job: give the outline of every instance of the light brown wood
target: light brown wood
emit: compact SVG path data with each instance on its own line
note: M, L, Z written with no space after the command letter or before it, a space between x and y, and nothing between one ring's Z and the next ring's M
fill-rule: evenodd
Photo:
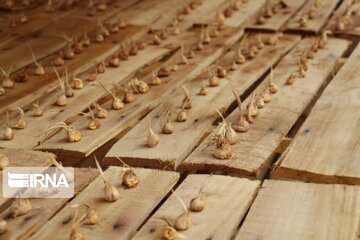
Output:
M187 230L178 232L185 235L187 239L196 239L201 240L210 239L217 240L230 239L252 203L260 186L260 182L237 178L228 176L206 175L189 175L180 186L176 189L176 193L184 202L188 207L191 200L198 196L201 187L203 187L203 200L205 204L205 209L201 212L190 212L189 216L193 225ZM170 197L157 211L140 230L136 236L132 239L137 240L150 240L161 239L162 233L167 224L163 219L167 219L173 224L177 217L185 211L173 193Z
M133 169L140 178L140 184L134 188L126 189L121 185L121 178L123 173L123 169L118 167L111 167L105 171L105 175L106 179L114 184L120 194L120 198L115 202L106 202L104 199L104 185L103 181L100 177L95 180L69 204L82 204L93 203L95 210L99 216L99 224L94 226L89 226L83 225L79 226L79 231L84 235L86 239L114 238L129 239L135 234L137 229L156 206L165 196L179 179L179 174L174 172L142 169ZM62 210L49 222L48 222L36 233L30 239L38 240L43 239L62 239L70 234L71 221L70 217L73 209L67 206ZM80 216L84 211L81 207Z
M311 0L306 2L305 6L300 10L298 14L291 19L286 26L285 30L298 32L299 31L303 32L318 33L326 23L328 19L339 2L339 0L333 0L321 1L315 0ZM308 14L312 8L315 2L319 2L320 4L316 11L317 11L316 15L314 19L309 19ZM299 19L304 16L307 20L307 23L305 27L302 27L299 22Z
M297 79L293 85L285 85L286 79L294 72L298 70L296 63L296 53L308 48L313 43L313 39L305 39L284 58L274 70L274 82L278 87L278 92L272 96L272 101L259 110L259 115L246 133L239 133L239 142L232 146L233 157L228 160L219 160L214 157L215 144L210 144L214 135L212 134L181 164L180 169L193 170L220 171L255 177L259 177L264 169L268 168L268 162L270 157L278 147L283 138L290 130L325 81L332 72L338 58L342 55L349 45L348 41L336 39L330 39L326 47L317 52L314 59L308 61L308 69L305 78ZM237 109L228 116L227 121L235 123L239 116L239 110ZM265 80L254 92L257 94L262 92L269 80ZM244 109L252 96L249 96L247 100L241 105Z
M2 154L8 157L9 159L9 166L12 167L40 167L44 166L44 167L52 165L52 162L51 157L55 156L51 153L47 153L36 151L31 151L20 149L0 149L0 154ZM3 171L0 171L0 191L1 195L0 200L0 209L3 209L5 204L10 202L11 200L12 199L5 198L2 196L3 186Z
M63 156L69 155L83 157L88 155L101 145L108 141L128 128L134 125L147 113L153 109L167 98L173 96L174 89L183 83L189 81L202 72L205 68L219 57L225 50L242 36L243 31L239 29L228 28L223 30L222 34L210 44L201 52L196 52L196 57L188 62L186 65L178 65L178 71L171 73L169 77L162 78L163 83L159 86L150 86L150 91L146 94L136 94L136 101L130 104L126 104L122 110L118 111L111 110L111 100L102 105L104 108L109 110L109 114L107 118L101 121L102 127L96 131L88 130L87 126L90 117L85 116L78 119L73 125L83 133L83 138L79 143L69 144L64 140L64 135L60 134L55 136L38 147L37 149L47 150ZM190 34L184 33L185 53L199 41L196 37L200 30L198 29ZM162 64L168 67L179 63L181 58L179 51L167 61ZM144 79L140 79L148 82L152 76L151 72L146 75ZM123 94L119 95L122 99ZM176 40L180 43L182 41Z
M303 6L306 1L304 0L291 0L285 1L289 6L285 8L280 5L278 0L272 0L267 2L270 8L275 6L278 10L278 12L273 14L271 17L267 18L265 16L265 24L258 24L258 18L264 15L264 11L266 10L266 4L262 4L262 8L258 12L258 14L252 17L245 25L247 29L264 30L279 31L286 23L290 18L294 16L299 9ZM258 2L257 0L253 2Z
M259 193L250 209L250 210L235 239L240 240L244 239L251 240L263 239L270 240L283 240L288 239L301 240L305 239L332 240L345 239L354 240L358 239L359 216L360 210L360 187L341 185L329 185L295 182L277 181L267 180L263 184Z
M215 109L224 112L234 100L229 82L242 93L250 86L284 54L296 44L299 40L299 36L289 35L285 35L283 39L275 46L268 46L261 50L255 59L238 66L237 70L228 74L228 80L221 80L219 87L208 87L209 92L207 96L201 96L197 94L202 84L202 80L209 76L206 74L201 75L185 85L189 90L192 100L193 107L187 111L188 118L186 122L176 122L175 119L181 108L181 104L184 97L183 89L179 88L174 90L170 98L162 105L150 113L152 129L160 136L160 142L155 148L150 148L146 146L148 118L144 119L138 124L118 142L116 143L106 156L104 163L109 164L114 164L114 157L120 157L131 165L161 168L166 166L172 169L176 168L199 143L203 137L207 135L212 130L211 125L219 116ZM162 128L169 104L173 106L173 116L171 120L175 128L174 133L169 135L160 133ZM227 67L233 60L234 51L225 56L228 60L221 59L219 62Z
M34 64L30 66L26 69L26 73L29 79L26 83L17 83L14 89L7 89L4 96L0 96L0 113L4 113L10 104L14 104L20 107L29 106L35 100L52 91L58 93L58 89L59 83L53 70L52 63L59 55L59 53L54 53L43 60L39 62L44 67L46 74L42 76L35 76L34 72L36 68ZM78 74L82 73L90 68L95 66L100 62L109 57L121 47L120 44L126 41L128 36L129 39L137 39L147 31L147 27L143 26L128 26L128 27L106 38L104 42L100 44L93 43L90 47L85 48L84 52L78 55L73 59L65 62L70 75L75 73ZM23 44L23 52L16 55L10 51L11 59L17 58L18 55L25 55L29 58L31 54L28 45ZM36 42L39 44L38 48L32 46L37 57L37 49L41 49L47 43ZM158 47L159 55L169 52ZM63 72L62 68L58 68L58 71ZM2 58L5 63L6 59ZM35 81L38 84L34 84Z
M69 120L69 118L74 117L84 110L90 105L103 97L108 95L97 82L91 82L85 81L89 73L94 71L93 69L78 77L82 78L85 86L82 89L74 90L75 96L71 98L67 98L68 104L65 108L54 106L56 99L59 95L58 89L52 92L38 102L44 111L44 115L40 118L32 116L32 111L27 112L25 116L27 123L27 128L20 130L14 130L15 138L11 141L0 140L0 146L5 147L20 148L31 149L37 146L38 142L44 139L45 133L48 128L55 123ZM113 83L118 84L124 81L133 75L137 70L145 65L156 61L164 55L170 52L172 50L161 47L149 46L144 50L139 52L137 56L131 57L131 59L127 61L121 62L121 66L117 68L107 68L106 73L98 75L97 80L102 82L107 87L110 89Z
M358 110L360 105L359 93L358 90L360 86L359 78L360 70L358 64L360 57L360 45L353 52L346 62L318 100L290 147L288 152L280 162L274 173L275 177L282 177L299 179L307 181L333 183L360 184L360 173L358 165L358 160L360 157L359 133L360 129L360 114Z
M9 208L2 212L0 217L4 219L8 222L8 228L5 234L1 234L1 239L13 240L18 239L27 239L31 235L38 229L42 227L52 216L64 206L69 199L64 198L54 199L48 199L45 198L41 199L30 199L32 209L30 213L25 215L14 218L11 217ZM96 169L84 168L78 168L74 169L75 177L75 194L79 193L99 175L98 171Z
M358 11L354 11L353 14L350 14L350 17L353 22L350 25L346 26L345 24L345 28L341 31L338 26L339 21L338 20L338 16L345 16L348 9L351 5L353 1L351 0L344 0L336 11L333 15L330 20L326 26L326 28L334 33L347 36L349 35L352 36L360 36L360 26L359 28L360 20L360 12Z

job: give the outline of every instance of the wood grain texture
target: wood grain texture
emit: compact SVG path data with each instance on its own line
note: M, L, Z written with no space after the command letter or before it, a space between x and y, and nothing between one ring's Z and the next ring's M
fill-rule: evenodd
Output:
M86 79L89 73L94 71L94 68L78 76L84 81L84 87L78 90L74 90L74 97L67 99L68 104L65 108L63 107L54 106L56 99L59 95L59 91L57 90L51 92L42 98L39 102L45 114L40 118L32 116L32 111L28 111L25 115L27 126L26 128L18 131L14 130L15 138L11 141L0 140L0 146L5 147L20 148L31 149L37 146L39 141L43 140L47 129L52 125L57 122L69 121L69 118L75 117L81 112L87 109L88 106L104 97L108 95L100 85L98 82L88 82ZM122 83L136 72L140 68L146 65L159 60L163 56L170 52L171 49L156 46L148 46L136 56L132 57L130 60L122 62L120 67L116 68L107 68L106 73L98 75L97 80L102 82L106 87L110 89L113 83L118 84ZM115 45L116 49L119 49L119 45ZM97 50L101 52L101 47ZM87 64L95 64L91 62Z
M9 208L1 213L0 217L4 219L8 222L8 228L6 233L1 235L0 239L12 240L19 239L26 239L45 224L45 223L65 205L69 199L64 198L54 199L48 199L45 198L41 199L30 199L32 209L29 214L28 214L14 218L11 217ZM82 191L89 184L99 175L98 171L96 169L84 168L74 168L75 180L75 195Z
M350 0L344 0L336 11L328 22L326 26L326 28L336 34L338 34L346 36L360 36L360 11L354 11L350 16L353 22L353 23L347 26L342 30L339 29L337 25L339 24L338 18L339 14L341 16L345 16L348 9L354 1Z
M253 60L239 66L234 72L230 72L227 77L229 81L221 80L220 86L216 87L208 87L209 93L207 96L199 96L198 92L202 84L202 80L208 75L203 75L194 79L186 85L189 90L192 100L193 107L187 111L188 118L186 122L176 122L175 118L181 107L181 103L184 96L183 90L180 88L174 90L170 98L162 105L150 113L152 127L156 134L160 135L160 142L155 148L150 148L146 146L148 118L144 119L138 124L118 142L113 147L107 154L104 163L109 164L117 163L113 158L120 157L131 165L161 168L166 166L175 169L186 157L211 130L211 125L219 116L215 109L224 112L234 100L229 82L242 93L252 84L284 54L298 42L299 37L291 35L286 35L277 46L269 46L260 51L257 57ZM172 121L175 128L174 133L169 135L163 134L161 132L168 105L173 106L174 110ZM234 52L230 52L224 57L228 61L220 60L223 65L232 63Z
M235 240L243 240L241 239L254 240L260 239L269 240L283 240L288 239L301 240L306 239L329 240L347 239L352 240L358 239L358 234L360 207L360 187L341 185L329 185L295 182L277 181L267 180L263 184Z
M308 16L309 10L311 10L314 4L317 0L311 0L306 2L305 6L301 9L299 13L289 21L285 28L286 31L307 32L312 33L317 33L321 30L328 20L328 19L339 2L341 0L334 0L318 1L322 3L321 4L317 9L316 17L313 19L309 19ZM307 24L305 27L301 27L299 23L299 19L304 15L307 20Z
M273 14L270 18L265 18L266 20L264 24L257 24L257 21L260 15L261 17L264 11L265 11L266 5L267 4L261 4L262 6L263 7L259 10L257 15L252 17L245 25L246 28L256 30L264 30L279 31L286 23L289 19L291 19L306 2L305 0L290 0L285 2L289 5L285 8L281 7L278 0L270 0L272 1L267 1L270 7L276 7L278 10L278 12Z
M33 102L41 97L45 97L48 93L58 94L59 83L53 70L53 62L59 55L59 53L55 53L40 61L46 72L44 76L35 76L34 74L36 67L35 65L27 66L26 73L29 80L24 83L17 83L15 88L6 90L5 95L0 96L0 113L4 113L11 103L27 110L31 106ZM76 73L79 77L86 78L90 68L94 68L98 63L109 57L115 52L119 50L121 46L120 44L125 42L127 38L135 40L146 33L147 29L148 30L146 26L130 26L129 26L121 30L117 34L113 34L107 38L100 44L93 43L90 47L85 48L83 53L79 54L72 60L65 61L65 64L68 69L70 76ZM14 61L17 59L19 54L30 57L29 45L23 43L23 52L15 54L17 51L9 51L8 53ZM38 51L36 50L45 48L47 43L36 42L40 44L37 49L32 45L35 54L37 55ZM168 52L161 48L157 48L154 52L158 53L157 57ZM56 69L61 73L64 71L62 66ZM6 58L0 58L5 62ZM54 95L53 100L57 98ZM133 66L135 67L142 67L141 66ZM51 37L50 40L54 38L55 37ZM11 76L13 79L14 75Z
M360 157L360 140L359 136L360 126L360 115L359 111L360 101L360 83L358 77L360 73L359 65L360 55L360 46L358 46L351 55L335 77L325 90L317 102L289 148L289 151L279 163L273 174L277 177L282 177L299 179L307 181L334 183L360 184L360 171L358 166Z
M118 167L111 167L105 171L105 175L106 179L114 184L120 194L120 198L115 202L107 202L103 199L104 195L104 185L103 181L100 177L95 180L69 204L84 204L92 202L96 211L99 216L99 224L94 226L80 225L78 230L84 235L86 239L114 238L129 239L135 234L137 229L156 206L165 196L179 179L179 174L174 172L142 169L133 169L140 178L140 184L134 188L126 189L121 185L121 178L123 173L123 169ZM70 234L72 209L68 205L58 213L51 221L46 223L43 227L30 238L34 240L47 239L62 239Z
M179 232L185 235L187 239L194 239L201 240L210 239L217 240L230 239L240 222L242 220L256 195L260 185L260 181L254 181L227 176L207 175L189 175L174 192L188 205L192 199L198 196L201 187L203 187L203 199L205 203L205 209L201 212L190 212L189 216L193 225L187 230ZM178 200L173 194L156 212L139 231L133 240L150 240L161 239L163 229L168 225L163 219L168 219L172 224L184 211Z
M223 171L243 175L248 175L254 177L259 177L262 171L268 167L268 161L283 139L311 101L321 86L332 72L338 58L342 55L349 45L349 41L334 39L329 40L328 45L323 49L319 50L314 59L308 61L308 69L305 78L296 80L294 84L289 86L285 84L286 79L294 72L298 69L296 62L296 52L305 50L313 43L313 39L305 39L294 48L278 65L274 70L274 82L278 87L278 92L272 96L272 101L259 110L259 115L246 133L239 133L239 142L232 146L233 156L230 160L222 160L216 159L213 155L215 147L214 144L210 144L214 135L212 134L196 149L192 153L181 165L179 169L190 170ZM234 123L239 116L239 111L237 109L227 117L228 121ZM261 93L268 83L267 80L258 86L254 93ZM250 95L243 105L244 109L251 97Z
M150 86L150 91L146 94L136 94L136 99L133 103L127 104L121 111L115 111L111 110L111 100L104 103L101 106L110 111L108 117L102 121L102 127L96 131L88 130L87 126L90 117L84 116L76 120L72 125L83 132L83 138L79 143L68 144L64 139L64 134L57 135L36 148L38 149L47 150L63 156L69 155L82 157L87 156L97 148L125 130L133 126L146 114L166 99L172 96L174 89L178 87L183 83L189 81L199 74L209 65L213 62L230 46L242 36L243 32L241 29L228 28L223 30L219 36L201 52L196 52L196 57L188 61L187 65L178 65L179 70L171 73L169 77L162 78L163 83L158 86ZM174 43L183 43L186 49L190 48L199 41L196 37L201 30L197 29L191 32L184 32ZM166 61L161 64L165 66L171 66L179 63L181 57L180 50ZM143 77L139 79L149 82L152 75L151 71ZM115 79L115 74L112 78ZM123 93L119 96L122 97Z
M31 151L20 149L0 149L0 154L2 154L8 157L9 159L9 167L44 167L52 165L52 162L51 157L55 156L51 153L46 153L38 151ZM0 210L3 209L5 204L10 202L11 200L12 199L5 198L2 196L3 188L3 172L1 169L0 174L0 191L1 195L0 200Z

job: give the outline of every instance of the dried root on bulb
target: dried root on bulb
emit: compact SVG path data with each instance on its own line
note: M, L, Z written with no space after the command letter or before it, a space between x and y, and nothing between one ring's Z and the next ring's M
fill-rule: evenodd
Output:
M100 119L104 119L107 118L108 115L108 111L100 106L99 104L95 103L93 103L94 108L96 109L96 113L95 116Z
M174 131L174 125L172 124L170 119L171 115L171 111L169 109L167 112L166 121L162 128L162 133L167 134L172 134Z
M148 131L147 142L147 146L152 148L153 147L157 146L159 144L160 140L159 136L155 134L156 133L152 130L151 125L151 120L149 115L148 120Z
M191 109L192 107L192 101L190 97L190 94L187 88L183 85L180 86L183 88L185 96L184 97L182 103L183 108L186 109Z
M99 81L99 82L101 86L105 91L111 95L112 99L112 109L117 110L121 110L124 106L124 102L116 96L115 91L113 92L107 89L102 83L102 82Z
M1 67L0 66L0 71L1 71L4 77L4 79L2 81L2 87L5 88L13 88L15 87L15 83L13 81L10 77L10 73L11 73L12 68L11 66L9 70L6 74L5 70ZM6 90L3 90L3 94L5 91ZM2 94L0 94L0 95L4 95Z
M27 125L26 121L25 120L25 115L24 111L20 108L16 106L15 107L19 116L18 117L14 125L14 128L17 129L24 129Z
M90 120L88 124L88 129L93 130L95 130L101 127L101 124L99 119L95 117L95 115L90 107L88 107L91 119Z
M243 110L241 106L241 101L239 96L237 92L234 89L232 90L237 102L239 110L239 116L236 121L235 124L232 125L234 130L238 132L247 132L249 129L250 125L249 123L244 116Z
M32 57L33 60L35 65L36 65L35 75L40 76L44 75L45 73L45 71L42 65L38 63L35 56L33 51L31 47L30 48L30 49Z
M66 131L66 135L68 142L73 143L78 142L80 141L82 137L81 133L72 126L68 126L66 123L62 122L59 122L47 129L45 139L46 139L49 134L50 133L54 131L63 129Z
M113 202L117 201L120 197L120 195L118 191L114 185L109 181L106 179L103 171L98 161L97 160L95 154L94 156L95 160L98 171L99 171L100 175L104 182L104 190L105 194L104 199L109 202Z
M58 79L60 88L60 94L57 99L56 101L56 105L62 107L67 105L66 93L65 88L65 83L59 75L55 67L54 66L54 71Z

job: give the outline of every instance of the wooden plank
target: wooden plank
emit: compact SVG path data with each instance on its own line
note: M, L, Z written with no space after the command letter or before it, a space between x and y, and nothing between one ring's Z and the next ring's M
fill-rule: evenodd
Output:
M137 229L156 206L165 196L179 179L179 173L145 169L133 169L140 178L140 183L134 188L126 189L120 184L123 169L118 167L111 167L105 171L105 175L106 179L114 184L120 194L120 198L115 202L110 203L103 200L104 193L103 191L104 185L103 180L99 177L94 181L71 202L71 204L84 204L92 202L96 211L99 216L99 224L95 226L87 226L85 225L79 226L79 231L84 235L86 239L104 239L117 238L121 235L121 239L129 239L135 234ZM62 239L70 234L71 223L70 218L73 209L67 206L57 214L51 221L46 223L41 229L29 239L43 239Z
M288 7L282 7L278 0L271 0L266 2L269 4L270 9L276 8L278 12L274 12L273 10L270 10L270 17L266 17L264 16L268 10L267 4L263 5L263 6L256 16L254 16L247 22L246 27L247 29L258 30L262 30L279 31L286 23L290 18L294 16L299 9L303 6L306 1L304 0L290 0L286 1ZM261 15L265 20L264 24L259 24L258 20Z
M0 97L2 101L0 103L0 113L4 113L10 104L13 104L22 107L32 105L32 102L44 95L58 88L59 84L52 67L52 61L59 56L57 53L48 57L44 60L41 63L47 73L42 76L35 76L32 74L35 70L35 66L29 67L27 72L29 79L26 83L18 83L14 89L7 89L5 95ZM95 66L106 58L110 56L121 48L120 43L125 42L128 36L131 39L136 39L147 31L147 27L143 26L129 26L115 34L110 35L105 41L100 44L93 44L84 50L83 54L78 54L74 59L66 61L65 63L71 76L72 73L76 73L81 77L87 77L88 71L82 75L79 74L82 73L90 68ZM150 47L153 51L157 53L156 57L162 56L169 51L162 48L158 48L154 51L154 47ZM24 52L30 54L29 49ZM37 84L33 84L35 80ZM127 63L121 65L125 65L129 64ZM13 59L16 56L12 56Z
M20 149L0 149L0 154L2 154L8 157L9 159L9 166L12 167L33 167L48 166L52 165L52 161L50 156L54 157L55 156L51 153L45 153L37 151L31 151ZM1 193L0 200L0 209L2 209L5 204L11 201L9 200L11 199L6 198L5 199ZM3 171L0 171L0 191L2 194L3 188Z
M261 177L261 173L268 167L268 161L281 142L315 95L332 71L336 63L336 59L342 55L349 45L348 41L337 39L330 39L326 47L317 52L314 59L309 60L307 72L305 78L299 79L292 85L286 85L285 82L290 75L298 70L296 63L296 53L308 48L314 41L312 38L304 40L283 59L274 70L274 82L278 87L278 92L272 96L271 102L265 105L264 109L259 109L259 115L246 133L238 133L239 142L232 146L233 157L228 160L219 160L213 156L215 148L214 144L210 144L214 135L210 135L183 163L180 168L184 170L193 170L220 171L232 173L239 175L246 175L254 177ZM239 111L236 110L228 116L227 121L235 123L239 116ZM268 82L265 81L253 92L257 94L262 92ZM243 108L249 101L251 96L243 103Z
M32 210L28 214L14 218L10 217L10 212L9 208L2 212L0 216L2 219L6 219L8 224L8 228L6 232L1 235L1 239L11 240L20 239L26 239L45 224L55 213L64 206L69 199L64 198L52 199L40 198L42 199L30 199ZM75 196L79 193L84 189L99 175L97 169L83 168L74 168L75 178Z
M244 239L253 240L259 239L278 240L292 239L296 240L309 239L327 240L346 239L358 240L358 232L360 208L360 187L341 185L327 185L296 182L276 181L267 180L263 183L262 187L237 235L236 240Z
M116 164L115 157L120 157L131 165L162 168L166 166L172 169L176 168L184 159L199 143L211 130L211 125L219 117L215 110L224 112L234 100L231 94L231 88L228 81L221 80L219 87L209 87L207 96L198 95L203 79L207 77L207 73L205 73L186 84L192 99L192 108L186 111L188 118L185 122L179 122L175 121L175 117L181 109L181 104L184 94L181 88L175 89L168 100L162 105L150 113L152 128L160 138L160 142L155 148L150 148L146 146L148 118L144 119L138 124L119 141L113 147L107 154L104 163L109 164ZM299 37L294 35L285 35L276 46L267 46L259 52L256 58L241 65L234 71L228 74L227 79L242 93L250 86L280 58L299 41ZM162 134L161 131L169 104L174 107L174 111L173 124L175 129L173 134ZM226 67L233 62L234 50L218 62Z
M343 0L340 6L332 16L326 27L326 29L327 29L336 34L338 34L348 36L360 36L360 12L358 11L351 11L350 17L353 22L349 25L345 24L343 29L344 20L347 21L342 17L345 17L350 7L352 6L353 2L352 0ZM343 16L341 17L339 19L339 16Z
M339 2L341 0L329 0L325 1L309 0L296 16L291 19L288 23L285 28L286 31L306 32L311 33L317 33L321 30L328 20L328 19ZM313 9L315 2L319 2L320 4L316 11L315 18L309 19L308 15L310 10ZM305 27L301 26L299 21L301 17L306 18L307 23Z
M192 199L197 197L202 186L203 186L203 200L205 204L205 209L201 212L190 212L189 216L193 225L189 229L179 232L185 235L187 239L211 239L215 240L231 239L240 222L244 217L255 197L260 186L260 182L237 178L228 176L206 175L189 175L175 191L187 206ZM161 239L163 230L168 224L160 219L168 219L172 224L184 211L176 197L173 194L156 212L142 228L138 232L133 239L136 240L150 240Z
M59 51L69 42L61 36L65 35L66 37L71 39L74 36L81 37L86 29L90 36L97 28L97 22L102 22L106 19L116 14L119 10L113 7L109 7L107 11L98 12L96 17L85 16L89 9L77 7L75 10L67 11L71 13L61 15L53 21L51 19L47 20L49 13L44 13L40 14L42 21L47 24L41 24L37 23L41 20L38 20L32 21L31 16L29 22L23 25L27 26L25 33L19 35L23 37L9 38L8 36L6 39L7 44L1 44L0 53L2 57L0 59L0 64L5 70L13 66L12 73L28 65L33 62L29 49L29 44L33 47L37 60L39 60L54 52ZM125 7L129 5L134 1L127 0L120 4L121 7ZM17 32L10 28L10 33L16 36ZM40 26L31 28L35 23ZM27 40L28 44L21 44ZM24 29L20 27L20 31L24 31ZM23 56L19 60L18 56ZM64 24L65 21L68 24Z
M57 155L66 156L76 156L83 157L88 155L97 148L128 128L134 125L138 122L140 118L158 105L165 99L173 94L173 90L181 84L190 80L201 73L204 69L222 54L225 50L242 36L243 31L239 29L228 28L223 30L221 34L201 52L197 52L195 59L189 59L188 64L184 65L179 65L179 70L175 72L171 73L170 77L163 78L163 84L156 86L150 86L150 91L146 94L136 94L136 101L130 104L126 104L121 111L111 111L111 100L104 103L102 106L109 111L108 117L101 122L101 128L95 131L87 129L89 118L85 116L78 119L73 125L83 133L83 138L79 143L69 144L65 142L63 134L57 135L38 147L38 149L55 152ZM200 30L198 28L190 34L184 34L185 49L188 49L198 42L198 38L196 38ZM178 52L163 64L166 66L171 66L178 63L181 58L180 52ZM152 75L150 71L143 80L149 82Z
M333 183L360 184L360 173L358 165L358 160L360 156L359 146L360 115L359 110L359 88L360 84L359 79L360 70L358 65L360 57L360 45L353 52L344 65L322 94L296 136L289 148L288 152L279 163L273 174L277 177L282 177L299 179L309 181Z
M75 116L82 111L86 109L90 105L108 94L100 87L98 83L86 82L85 80L89 73L95 70L91 70L81 75L78 76L84 80L84 88L75 91L75 96L71 98L67 98L68 104L66 108L54 106L54 102L58 95L57 89L41 99L40 104L45 114L41 117L32 117L32 111L28 111L25 115L27 123L27 128L20 130L14 130L15 136L13 140L11 141L0 140L0 146L11 148L18 148L20 147L30 149L38 145L38 142L43 139L46 129L52 124L62 121L66 121L70 118ZM157 60L164 55L170 52L171 49L155 46L149 46L136 56L132 57L130 60L122 62L120 68L107 68L106 72L98 75L97 79L110 89L112 83L118 84L124 81L131 76L140 68Z

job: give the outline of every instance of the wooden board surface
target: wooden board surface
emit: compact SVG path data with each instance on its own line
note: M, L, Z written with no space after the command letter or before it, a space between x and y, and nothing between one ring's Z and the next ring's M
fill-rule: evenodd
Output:
M313 43L313 39L305 39L284 58L274 70L274 81L278 88L278 92L272 96L272 101L265 105L264 109L259 109L259 115L246 133L239 133L239 142L232 146L233 156L230 160L222 160L216 159L213 155L215 147L214 144L210 144L214 135L212 134L195 150L192 153L181 165L179 169L190 170L219 171L228 172L256 177L268 166L268 160L283 139L311 101L321 86L332 72L337 59L342 55L349 45L346 40L331 39L326 47L317 52L315 58L308 61L308 71L305 78L299 79L292 85L286 85L285 81L292 73L298 69L296 65L296 52L305 50ZM230 122L234 123L239 116L239 112L237 108L227 119ZM264 81L254 92L261 93L268 82ZM251 96L250 96L243 105L244 109Z
M201 187L203 187L203 199L205 203L205 209L201 212L190 212L189 216L193 225L188 229L179 233L186 235L186 239L196 239L201 240L210 239L217 240L230 239L240 222L244 217L248 209L256 195L260 185L260 181L254 181L227 176L207 175L189 175L175 191L188 207L190 200L198 196ZM168 219L172 224L184 211L178 200L173 194L155 213L133 238L135 240L150 240L161 239L163 229L168 225L163 219Z
M285 28L286 31L290 31L314 33L318 33L326 23L340 0L331 0L321 1L315 0L311 0L306 2L305 6L299 11L297 15L292 18L288 23ZM316 11L315 19L309 19L308 14L314 5L315 2L319 2L320 4ZM299 24L299 19L304 16L307 20L307 24L303 27Z
M360 184L360 173L358 165L358 161L360 157L359 133L360 127L360 116L359 112L360 100L359 90L360 84L358 77L360 73L359 65L360 55L360 46L358 46L326 89L315 105L310 114L296 136L287 153L279 163L275 171L275 176L280 177L293 178L308 181L335 183Z
M245 239L250 240L264 239L269 240L284 240L288 239L301 240L306 239L329 240L348 239L354 240L358 239L358 234L360 207L360 187L341 185L329 185L295 182L275 181L267 180L263 184L235 240Z
M160 142L155 148L150 148L146 146L148 119L144 119L138 124L118 142L113 147L107 154L104 163L109 164L117 163L113 158L120 157L131 165L161 168L166 166L175 169L181 162L197 145L201 139L211 131L211 125L219 117L215 110L224 112L234 100L231 91L229 81L242 93L251 85L267 70L278 61L280 57L295 45L299 39L297 36L287 35L275 46L269 46L260 51L257 57L253 60L239 66L238 69L228 75L228 81L222 80L219 87L209 87L209 94L206 96L201 96L197 94L206 75L199 76L185 85L189 90L192 100L193 107L187 111L188 118L186 122L176 122L174 119L179 111L184 94L181 88L175 89L170 99L150 113L152 127L155 132L160 138ZM172 120L175 129L173 134L167 135L161 133L164 118L169 104L175 108ZM234 52L231 52L218 62L227 66L231 63Z
M47 153L36 151L31 151L20 149L0 149L0 154L2 154L8 157L9 161L9 166L12 167L44 167L52 165L52 162L51 157L55 156L51 153ZM0 200L0 209L2 209L4 204L10 202L10 199L2 197L3 185L3 172L1 169L0 174L0 191L1 195Z
M264 30L279 31L286 23L289 19L295 15L298 11L306 2L305 0L295 0L285 1L289 5L286 7L281 7L278 0L267 1L268 5L271 9L274 8L278 9L276 13L271 10L273 16L269 17L265 17L265 23L261 24L257 23L260 16L264 16L264 13L267 9L266 5L262 4L263 7L258 12L258 14L252 17L246 24L246 28L254 30Z
M14 89L7 89L4 95L0 97L0 113L4 113L10 104L14 104L20 107L27 107L27 109L32 105L33 101L42 97L50 92L54 92L58 94L59 83L53 70L52 63L60 54L56 53L49 56L40 62L45 71L45 75L41 76L35 76L34 73L36 68L35 65L31 65L25 70L29 80L24 83L17 83ZM79 54L72 60L65 61L65 64L68 69L70 76L76 73L78 77L86 78L89 73L88 69L95 66L100 62L109 57L115 52L119 50L121 46L120 44L125 42L127 38L132 39L136 39L147 31L147 26L129 26L124 29L119 31L119 33L110 35L103 43L99 44L94 43L85 49L83 53ZM163 48L151 48L155 54L154 58L159 57L169 52L170 51ZM24 50L22 54L27 56L31 55L28 46L24 45ZM9 51L10 57L16 61L16 55ZM36 55L38 52L36 47L32 46ZM60 75L63 71L63 67L59 67ZM39 49L44 47L40 41ZM134 65L133 68L142 66L143 65L138 66ZM4 57L2 61L7 61Z
M0 217L8 222L8 228L5 234L0 235L0 239L12 240L19 239L26 239L45 224L56 212L64 206L69 199L64 198L52 199L48 199L45 198L41 199L30 199L32 209L29 214L28 214L14 218L10 217L10 212L9 208L1 213ZM78 168L74 169L75 179L75 195L82 191L89 184L99 175L98 171L96 169L84 168Z
M360 36L360 12L355 10L350 15L350 17L353 22L349 25L345 24L344 29L340 29L343 27L341 25L347 21L344 22L344 19L338 17L341 16L346 16L349 9L354 1L352 0L343 0L341 4L334 14L333 14L331 18L326 26L326 28L334 33L347 36Z
M84 80L84 87L78 90L74 90L75 94L73 98L67 98L68 104L66 108L54 106L54 103L59 94L57 90L53 91L42 99L39 102L44 112L43 116L39 118L32 116L32 111L27 112L25 116L27 123L27 127L21 130L15 131L15 138L11 141L0 140L0 146L12 148L20 147L30 149L34 148L44 137L47 129L54 123L68 120L68 118L76 116L90 105L103 97L109 95L101 87L98 82L92 82L86 81L86 78L92 70L78 76ZM97 80L102 82L107 87L110 89L113 83L120 84L130 77L137 71L145 65L156 61L164 55L170 52L171 49L160 47L149 46L127 61L122 62L121 66L117 68L108 68L105 73L98 76Z
M115 202L107 202L103 199L104 193L104 185L103 180L99 177L94 181L69 204L82 204L93 203L96 211L99 216L99 224L94 226L81 225L78 230L84 235L86 239L113 238L129 239L134 235L136 231L155 207L166 195L179 179L179 174L174 172L142 169L133 169L140 178L140 184L134 188L126 189L121 185L121 178L123 173L123 169L118 167L111 167L105 171L105 175L106 179L114 184L120 194L120 198ZM38 240L43 239L62 239L70 234L70 220L71 208L67 206L56 215L50 222L48 222L34 235L30 239Z
M101 105L105 108L109 110L109 114L107 118L102 121L102 127L95 131L88 130L87 125L89 118L85 116L74 122L74 126L83 132L84 138L80 142L72 144L65 143L63 134L54 137L36 148L51 151L63 156L70 155L78 155L82 157L87 156L99 146L103 144L123 131L137 123L140 118L153 109L168 97L172 96L173 90L181 84L190 80L201 73L206 67L217 59L225 50L242 36L243 31L239 29L228 28L223 30L222 34L210 44L202 51L196 53L196 57L188 62L186 65L179 65L179 70L175 72L171 73L169 77L163 78L164 83L159 86L150 86L150 91L146 94L136 94L136 100L130 104L126 104L122 110L118 111L111 110L111 100ZM197 42L197 38L193 38L194 34L196 36L200 30L184 33L184 40L185 48L188 49ZM179 51L161 65L168 67L178 63L181 58ZM151 71L143 78L139 78L148 82L152 76Z

